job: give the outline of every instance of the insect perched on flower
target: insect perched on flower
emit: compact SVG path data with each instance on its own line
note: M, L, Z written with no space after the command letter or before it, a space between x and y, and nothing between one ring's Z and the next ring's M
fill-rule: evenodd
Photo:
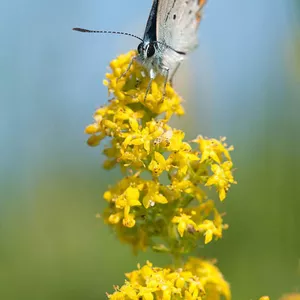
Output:
M129 64L127 69L121 77L128 72L133 62L136 61L144 66L148 72L150 78L145 96L149 93L153 79L160 73L164 78L163 96L165 93L166 85L169 80L172 82L173 77L181 63L189 52L196 48L197 44L197 31L199 23L201 19L201 12L206 0L153 0L152 6L147 23L143 39L130 33L111 31L103 31L89 30L81 28L74 28L72 29L81 32L121 34L135 37L141 41L137 48L138 54L134 56Z
M111 185L102 195L107 205L100 217L105 223L111 227L120 241L130 245L134 253L151 249L162 254L169 254L173 259L172 265L163 267L155 267L149 262L126 275L127 279L121 287L115 286L113 294L107 294L108 299L114 300L123 299L158 299L169 300L173 299L204 300L231 299L230 287L213 261L200 258L184 258L201 245L205 245L221 238L228 226L223 220L223 213L219 212L216 203L208 197L207 190L214 187L222 202L226 197L231 185L236 183L232 173L233 166L230 153L234 148L225 144L225 138L210 139L200 135L190 143L185 138L185 132L169 125L170 117L184 115L182 101L169 82L185 57L197 44L197 30L205 0L154 0L143 39L129 33L115 32L114 33L133 36L141 41L136 50L120 55L110 63L111 72L107 73L103 82L108 89L110 101L95 111L93 123L87 126L85 131L89 136L87 144L94 147L104 143L103 153L106 158L102 166L107 170L118 166L124 175L117 183ZM113 32L97 31L75 28L76 31L109 33Z

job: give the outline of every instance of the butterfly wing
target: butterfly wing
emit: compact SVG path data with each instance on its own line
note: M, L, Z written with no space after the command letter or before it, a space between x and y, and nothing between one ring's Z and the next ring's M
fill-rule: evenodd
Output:
M201 18L201 12L206 0L159 0L157 10L157 25L156 32L158 41L163 43L177 51L187 54L195 48L198 44L197 31Z

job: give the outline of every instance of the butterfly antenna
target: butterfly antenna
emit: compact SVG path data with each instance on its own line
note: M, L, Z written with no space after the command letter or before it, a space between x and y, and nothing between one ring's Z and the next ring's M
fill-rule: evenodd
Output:
M73 28L74 31L77 31L87 33L95 33L110 34L114 34L130 36L140 40L141 41L143 41L144 40L137 36L136 35L125 32L114 31L98 30L90 30L82 28Z

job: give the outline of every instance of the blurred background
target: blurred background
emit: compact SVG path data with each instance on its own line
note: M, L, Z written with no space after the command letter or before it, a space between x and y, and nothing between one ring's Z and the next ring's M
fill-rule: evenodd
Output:
M102 195L108 185L116 182L120 175L117 170L108 173L101 169L102 156L100 148L89 148L85 143L84 127L91 122L94 110L107 101L107 91L102 82L109 62L118 55L136 47L138 42L130 37L80 34L71 30L75 26L96 29L124 30L142 36L151 5L151 0L107 1L88 1L29 0L25 1L1 1L0 8L1 45L0 50L0 152L0 298L8 300L22 299L26 300L105 299L105 292L113 292L112 285L124 283L124 273L136 268L137 262L144 263L147 258L161 266L170 263L164 255L149 253L133 256L128 246L120 244L109 229L96 216L105 206ZM265 294L276 300L284 293L300 291L300 116L300 1L286 0L221 1L217 0L208 2L199 33L200 45L178 72L175 81L175 87L185 100L186 116L173 121L176 127L184 129L189 139L199 134L211 137L227 136L229 144L235 145L233 156L238 184L233 187L221 209L227 212L226 219L230 226L223 239L198 251L195 255L217 258L222 272L231 285L234 299L256 299Z

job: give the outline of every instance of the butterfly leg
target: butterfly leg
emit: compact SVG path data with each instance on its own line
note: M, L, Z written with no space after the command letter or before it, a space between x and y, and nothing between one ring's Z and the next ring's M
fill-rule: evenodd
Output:
M169 68L165 67L163 67L162 75L164 76L164 80L163 93L162 101L163 101L166 93L166 87L169 77Z
M146 101L147 97L147 96L149 93L151 89L152 83L154 79L156 76L156 74L154 70L152 69L150 69L149 74L150 79L145 93L144 101Z
M150 79L145 93L144 101L146 102L147 98L147 96L149 93L151 89L151 87L153 80L151 77Z
M127 68L117 79L118 80L119 80L127 74L131 67L134 61L135 61L139 58L136 56L132 57L132 58Z

